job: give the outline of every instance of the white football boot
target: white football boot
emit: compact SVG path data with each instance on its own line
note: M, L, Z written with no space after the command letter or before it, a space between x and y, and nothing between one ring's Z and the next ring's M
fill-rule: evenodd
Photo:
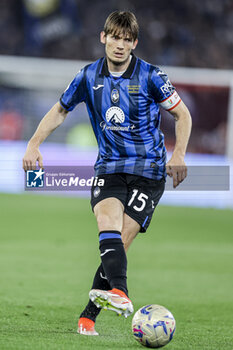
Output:
M114 288L113 290L107 291L95 289L92 289L89 293L89 297L90 299L97 307L102 308L105 310L111 310L115 312L119 315L122 315L126 317L126 318L133 313L134 309L133 310L133 305L131 301L124 292L118 289Z

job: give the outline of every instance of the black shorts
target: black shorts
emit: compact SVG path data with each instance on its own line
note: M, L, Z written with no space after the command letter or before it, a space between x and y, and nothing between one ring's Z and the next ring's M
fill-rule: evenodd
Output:
M158 203L164 191L165 185L165 179L159 180L154 180L136 175L134 175L123 173L119 173L115 174L109 174L99 175L97 179L104 179L104 186L92 186L91 193L91 199L92 211L96 204L104 199L111 197L119 199L124 204L124 212L137 222L141 227L140 232L145 232L149 226L154 210Z

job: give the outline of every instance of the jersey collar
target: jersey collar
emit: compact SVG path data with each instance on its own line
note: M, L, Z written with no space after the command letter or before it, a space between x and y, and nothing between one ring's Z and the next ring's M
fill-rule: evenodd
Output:
M126 79L130 79L133 77L135 70L137 61L137 57L132 53L131 52L132 58L129 65L127 69L122 75L121 77ZM100 73L98 74L106 76L110 76L109 70L108 69L107 62L106 58L103 58L102 64L100 68Z

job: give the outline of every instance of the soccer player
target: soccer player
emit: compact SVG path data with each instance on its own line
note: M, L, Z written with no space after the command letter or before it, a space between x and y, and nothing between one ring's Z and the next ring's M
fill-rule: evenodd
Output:
M93 186L91 193L91 203L98 225L101 263L96 272L89 296L89 302L79 318L78 333L88 335L98 335L95 329L95 322L101 308L112 310L127 317L133 312L133 305L128 296L127 281L127 263L126 252L138 233L147 231L155 208L164 192L166 174L172 177L174 188L183 181L187 174L184 158L191 130L191 119L188 109L182 101L165 73L157 67L144 61L133 54L138 42L138 23L133 13L126 11L115 11L108 16L100 36L101 43L105 45L105 56L93 63L84 67L77 75L62 95L60 99L44 117L28 144L22 165L25 170L35 169L37 163L42 167L42 157L38 147L46 137L64 121L69 111L73 110L77 104L84 101L86 103L91 122L99 147L99 151L95 167L95 175L104 180L104 187ZM164 144L164 137L160 129L160 107L170 112L176 122L176 144L171 158L166 165L166 150Z

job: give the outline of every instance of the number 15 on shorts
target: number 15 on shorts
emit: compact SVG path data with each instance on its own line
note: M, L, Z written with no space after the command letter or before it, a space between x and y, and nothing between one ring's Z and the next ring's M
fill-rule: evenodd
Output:
M144 210L142 209L144 209L146 205L146 201L147 201L149 197L145 194L141 192L139 193L138 194L139 190L138 189L134 189L131 197L128 203L128 206L131 206L135 200L136 198L140 203L141 201L141 205L139 206L133 205L133 209L139 212Z

